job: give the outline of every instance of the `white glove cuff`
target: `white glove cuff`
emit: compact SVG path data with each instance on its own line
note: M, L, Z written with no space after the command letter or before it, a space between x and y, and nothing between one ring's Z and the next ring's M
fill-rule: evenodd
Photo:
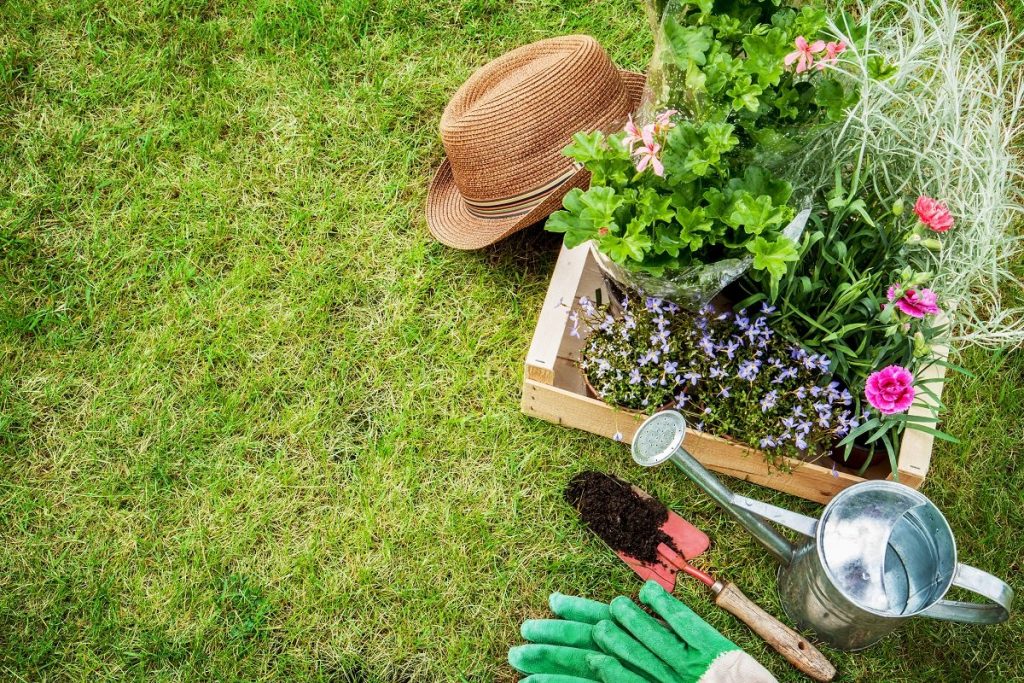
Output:
M758 662L742 650L732 650L718 656L706 671L696 683L778 683L776 678Z

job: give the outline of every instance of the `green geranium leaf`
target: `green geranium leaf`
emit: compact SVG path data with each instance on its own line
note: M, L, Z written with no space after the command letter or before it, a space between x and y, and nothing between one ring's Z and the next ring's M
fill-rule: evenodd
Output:
M600 250L618 263L624 264L630 259L637 262L643 262L645 253L652 248L651 236L647 233L647 225L638 220L633 220L627 227L625 234L620 236L610 232L598 238L598 243Z
M760 102L759 97L764 90L758 85L753 83L750 76L746 75L741 77L734 82L733 87L726 93L733 98L732 103L734 108L739 109L746 109L752 112L757 112L760 107Z
M718 39L724 41L733 41L742 37L744 33L743 25L740 19L730 15L721 13L711 15L710 23L716 30ZM706 0L706 4L713 7L713 0ZM706 14L711 14L712 9L704 10Z
M605 155L604 145L605 137L601 130L591 132L578 132L573 135L572 142L562 150L563 154L574 159L580 163L585 164L603 159Z
M800 110L797 105L800 103L800 97L797 91L792 88L786 88L779 93L772 104L778 109L780 118L796 120L800 114Z
M694 93L699 93L707 90L707 75L699 66L692 62L687 67L685 79L686 87Z
M626 201L623 196L617 194L612 187L592 187L578 197L583 207L580 213L581 217L592 222L599 227L612 223L614 211Z
M577 215L581 213L585 207L581 199L584 191L579 188L574 188L565 195L562 202L565 209Z
M739 144L739 139L733 133L735 128L732 124L724 123L709 123L703 127L703 138L708 150L713 153L719 155L727 153Z
M597 236L597 230L592 223L581 218L567 211L557 211L550 215L545 224L545 230L552 232L565 234L565 245L569 248L573 248Z
M825 110L829 119L836 122L844 120L847 108L857 103L858 96L856 92L847 93L841 84L834 79L822 79L816 86L814 94L814 102Z
M667 254L674 258L679 256L680 250L689 246L680 237L677 225L663 224L657 224L654 229L654 238L652 247L652 251L656 254Z
M793 193L793 186L786 181L774 179L773 175L760 166L748 166L745 170L742 178L734 178L729 181L728 186L729 190L735 192L745 191L752 195L757 196L767 195L773 203L780 206L788 203Z
M762 195L756 197L747 191L742 191L735 194L725 221L729 226L736 228L741 228L749 235L759 235L770 227L783 224L786 220L786 207L774 205L770 196Z
M747 248L754 256L753 266L756 270L765 271L769 274L773 282L778 282L785 276L788 270L788 263L796 261L798 257L797 251L792 241L783 237L770 242L762 237L757 237L752 243L748 243Z
M747 55L746 66L747 71L756 77L758 84L765 87L778 85L785 71L784 64L784 59L787 53L791 51L786 32L774 27L763 36L752 35L745 38L742 44Z
M637 218L648 225L658 222L671 222L676 214L670 207L672 199L670 195L662 195L652 188L644 188L637 201Z
M704 246L705 242L711 235L714 221L707 217L705 210L700 206L691 211L684 208L677 209L676 218L680 227L679 236L679 241L687 246L691 251L696 252Z
M706 191L703 196L708 205L705 210L707 216L723 220L728 209L728 199L724 193L717 188L713 188ZM677 217L679 207L677 205Z
M685 66L691 62L703 66L706 62L706 54L712 44L712 28L707 26L697 27L682 26L670 15L663 23L664 34L672 53L673 61L681 66Z

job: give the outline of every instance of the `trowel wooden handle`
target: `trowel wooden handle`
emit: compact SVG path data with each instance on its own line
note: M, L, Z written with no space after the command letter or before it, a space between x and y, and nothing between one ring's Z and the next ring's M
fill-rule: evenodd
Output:
M830 681L836 676L836 669L813 645L797 633L766 612L733 584L725 583L715 598L715 602L742 621L787 659L793 666L815 680L825 682Z

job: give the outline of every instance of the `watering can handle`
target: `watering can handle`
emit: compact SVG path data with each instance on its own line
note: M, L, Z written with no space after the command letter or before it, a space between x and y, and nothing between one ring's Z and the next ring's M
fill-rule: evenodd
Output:
M737 494L733 494L733 503L737 506L744 509L765 520L784 526L810 538L815 538L818 520L795 512Z
M1003 622L1008 619L1014 594L1012 588L1000 579L986 572L958 562L954 578L953 585L973 592L990 600L989 604L942 600L923 611L920 615L942 620L981 624L991 624Z

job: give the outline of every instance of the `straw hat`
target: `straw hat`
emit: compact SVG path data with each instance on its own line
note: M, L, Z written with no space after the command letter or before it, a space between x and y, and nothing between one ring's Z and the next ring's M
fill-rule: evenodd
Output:
M440 242L459 249L480 249L541 220L560 207L563 196L572 188L588 186L589 174L561 153L575 132L601 129L607 133L621 128L640 102L645 80L643 75L617 69L597 41L588 36L576 35L543 40L514 50L481 68L458 90L443 113L440 130L447 157L437 172L429 190L426 211L429 230Z

